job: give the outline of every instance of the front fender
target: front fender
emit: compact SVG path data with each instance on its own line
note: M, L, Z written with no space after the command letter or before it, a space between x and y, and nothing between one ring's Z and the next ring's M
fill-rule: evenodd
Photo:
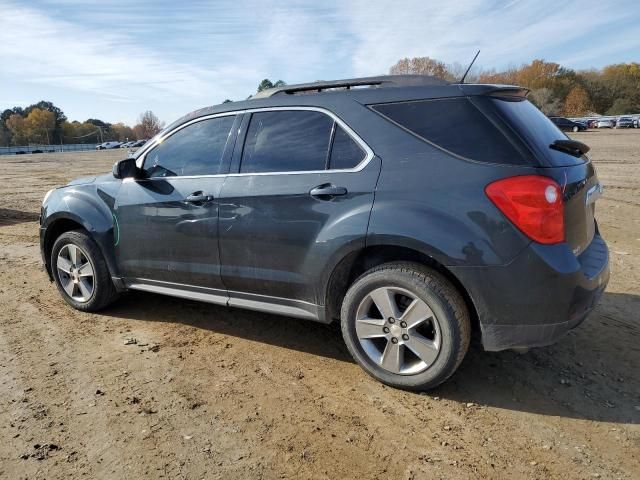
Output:
M60 231L57 226L62 222L68 223L70 221L76 223L84 228L98 245L104 257L112 277L118 277L118 271L114 253L114 244L117 239L117 228L113 213L113 208L115 196L95 185L82 185L69 187L54 191L42 208L41 233L41 247L47 268L50 269L47 260L50 252L48 252Z

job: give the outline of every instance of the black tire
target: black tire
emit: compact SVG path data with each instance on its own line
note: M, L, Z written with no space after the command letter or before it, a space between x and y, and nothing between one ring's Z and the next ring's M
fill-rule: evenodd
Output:
M357 279L348 290L343 301L341 312L341 327L344 340L349 351L357 363L370 375L384 384L401 389L421 391L434 388L448 379L456 370L462 361L469 347L471 332L469 314L462 296L444 276L420 264L404 262L394 262L381 265L366 272ZM364 349L356 333L356 315L360 304L373 290L385 287L398 288L410 292L417 298L426 303L436 317L440 332L440 349L433 363L424 370L414 374L397 374L384 369L371 359Z
M118 296L109 271L101 251L95 242L84 230L72 230L64 233L58 237L54 243L51 254L51 267L55 283L63 299L70 305L76 309L87 312L94 312L105 308L116 300ZM57 266L57 261L60 251L69 245L73 245L80 248L83 254L90 262L93 269L93 292L87 301L78 301L70 296L64 288Z

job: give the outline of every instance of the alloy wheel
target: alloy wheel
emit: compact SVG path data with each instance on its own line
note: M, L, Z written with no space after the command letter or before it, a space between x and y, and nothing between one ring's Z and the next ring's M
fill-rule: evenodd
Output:
M89 258L85 252L75 244L70 243L63 246L59 251L56 262L56 266L59 280L62 287L68 296L77 302L84 303L89 301L94 293L95 285L94 269Z
M391 373L403 375L413 375L421 372L433 365L440 351L441 345L441 331L437 318L427 303L406 289L389 286L375 289L366 295L359 305L356 314L355 328L357 337L365 353L378 366Z

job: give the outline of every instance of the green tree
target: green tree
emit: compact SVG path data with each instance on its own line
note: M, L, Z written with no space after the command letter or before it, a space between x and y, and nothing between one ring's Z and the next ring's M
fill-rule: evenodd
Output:
M62 133L61 126L67 119L63 111L58 107L49 101L42 100L37 103L30 105L24 109L23 116L27 116L35 109L45 110L51 112L55 118L55 125L49 140L53 143L59 143L61 138Z
M6 121L6 125L7 129L11 132L11 145L24 145L28 144L28 131L25 120L23 116L17 113L13 113Z
M272 83L269 79L265 78L260 83L257 88L257 92L260 92L267 89L284 86L286 84L283 80L279 80L274 83Z
M629 110L622 113L629 113L640 110L640 63L632 63L624 64L616 64L605 67L602 72L602 77L610 89L613 101L611 107L612 109L615 105L622 106L621 100L626 100Z
M25 127L27 130L27 134L30 140L33 141L44 144L50 144L52 140L52 136L53 132L56 127L56 121L54 113L50 111L38 108L35 108L30 110L24 122Z
M116 123L111 126L111 131L115 138L115 140L123 142L126 141L135 139L135 134L132 128L122 123Z
M589 70L587 71L581 71L577 73L577 81L587 92L591 100L593 111L601 114L607 111L611 106L614 100L610 85L603 79L600 71L594 70Z
M9 131L4 125L0 125L0 146L8 146L10 145L11 135Z
M81 144L96 143L101 141L103 137L102 137L98 127L93 124L85 122L81 123L77 121L71 122L64 122L61 127L62 129L63 143L72 144L78 143Z
M631 99L625 98L617 98L613 103L611 107L605 112L608 115L621 115L631 113L636 113L638 109L632 101Z

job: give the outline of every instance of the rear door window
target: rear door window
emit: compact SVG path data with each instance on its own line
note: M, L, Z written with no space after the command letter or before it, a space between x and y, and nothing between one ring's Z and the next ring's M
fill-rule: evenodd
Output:
M373 105L372 108L392 121L420 138L455 155L478 162L519 165L532 163L529 154L517 140L513 139L505 125L495 119L488 118L472 101L465 97L425 100Z
M327 115L316 111L293 110L269 111L253 113L249 125L243 151L240 169L240 173L288 172L325 170L329 153L333 123L333 119Z

